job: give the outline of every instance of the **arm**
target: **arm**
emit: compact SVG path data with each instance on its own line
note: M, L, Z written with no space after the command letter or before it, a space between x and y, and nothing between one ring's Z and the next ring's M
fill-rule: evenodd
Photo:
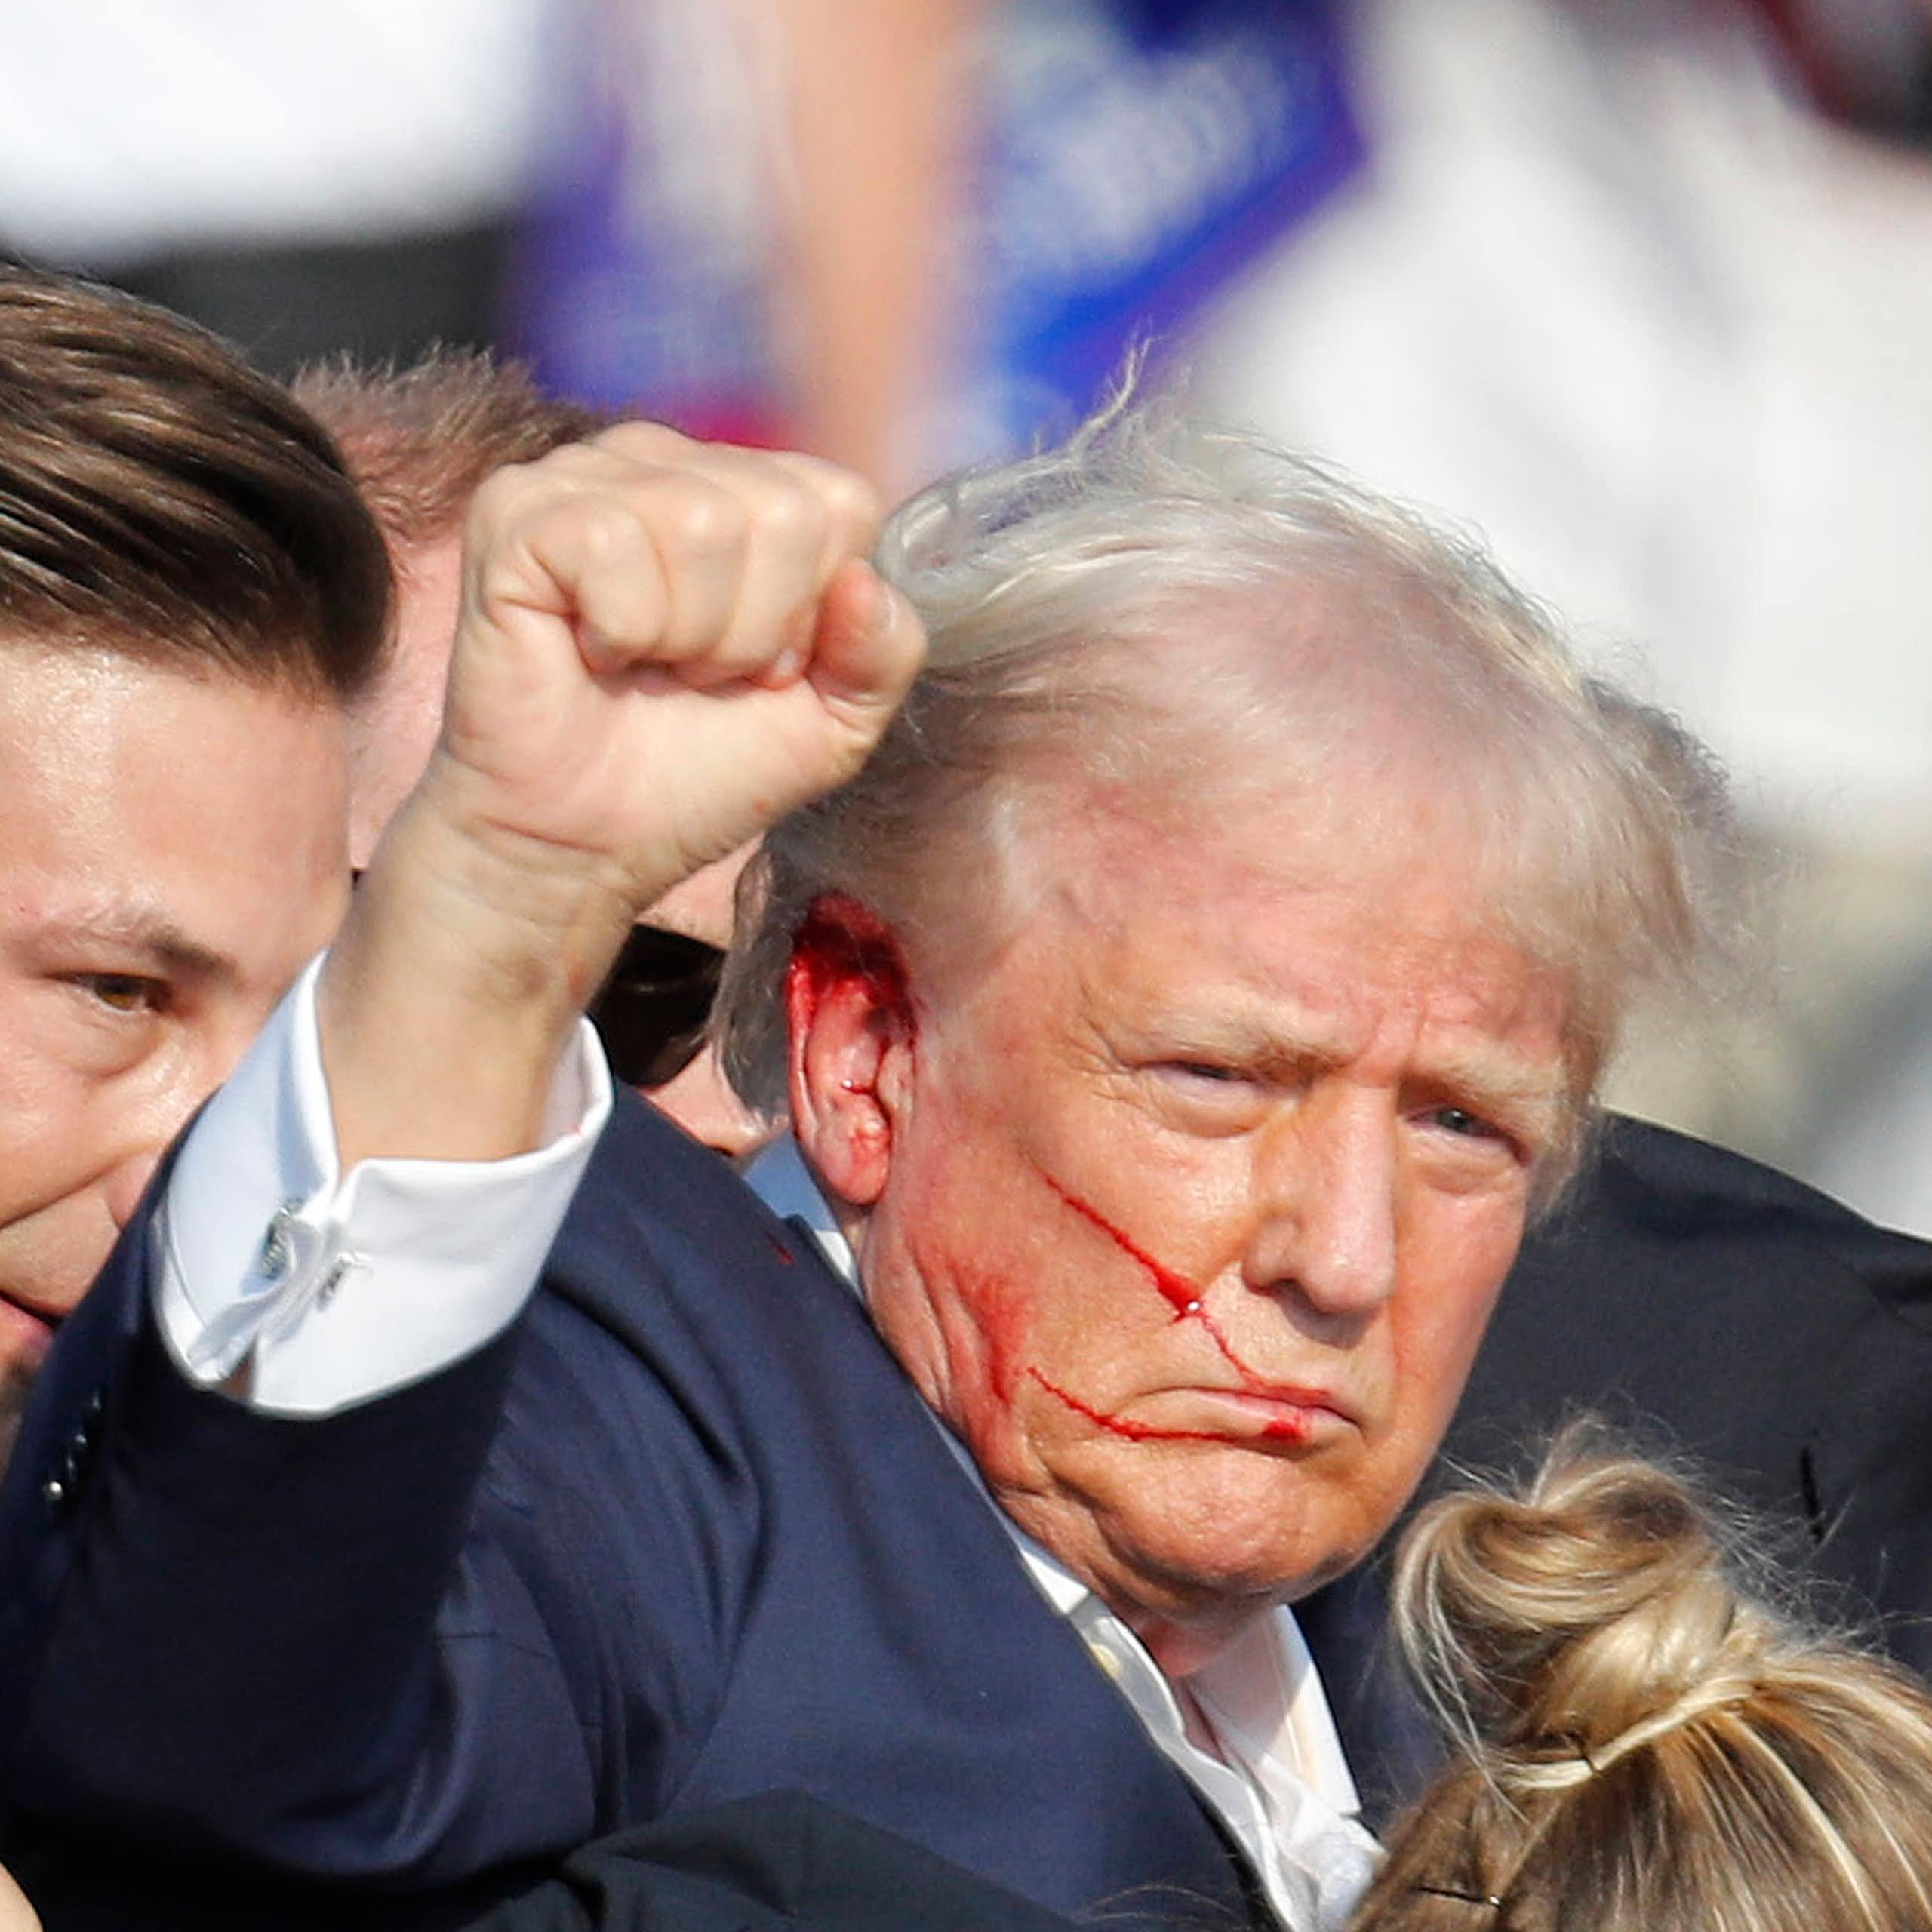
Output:
M481 492L470 526L463 609L442 738L422 783L383 838L324 973L318 995L322 1048L344 1167L370 1155L489 1160L531 1147L562 1048L638 912L691 873L758 835L776 817L857 770L909 682L920 653L918 626L908 608L857 559L876 521L870 494L842 472L804 460L709 450L656 426L629 425L537 465L503 471Z
M377 857L318 988L321 1050L344 1175L372 1158L478 1161L516 1155L537 1140L556 1060L637 906L862 759L917 660L917 623L853 556L870 534L870 505L836 473L787 460L701 450L669 432L635 426L505 478L480 500L444 739L428 774ZM598 1801L569 1672L530 1604L556 1596L540 1524L513 1546L490 1527L516 1515L478 1487L519 1352L512 1332L390 1395L309 1422L267 1418L182 1382L151 1334L136 1343L100 1432L97 1472L68 1521L79 1555L34 1673L13 1788L40 1806L187 1844L240 1847L322 1869L449 1876L580 1832ZM655 1552L661 1561L689 1547L672 1527ZM571 1417L550 1387L544 1420Z

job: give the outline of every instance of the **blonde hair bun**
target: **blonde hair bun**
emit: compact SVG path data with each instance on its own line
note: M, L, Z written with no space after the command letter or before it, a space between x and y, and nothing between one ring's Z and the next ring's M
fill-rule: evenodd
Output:
M1451 1764L1390 1838L1389 1861L1352 1923L1356 1932L1922 1932L1932 1927L1932 1700L1915 1678L1781 1608L1738 1561L1734 1530L1685 1478L1620 1450L1592 1426L1560 1436L1535 1478L1518 1492L1481 1488L1441 1498L1420 1512L1404 1539L1395 1575L1396 1628L1454 1746Z
M1676 1474L1607 1446L1598 1432L1581 1425L1564 1433L1521 1495L1477 1490L1444 1497L1421 1512L1404 1545L1396 1574L1398 1625L1412 1663L1453 1734L1499 1755L1498 1770L1540 1782L1546 1764L1560 1780L1604 1768L1626 1749L1726 1700L1749 1694L1778 1628L1770 1615L1740 1598L1728 1574L1723 1537L1706 1506Z

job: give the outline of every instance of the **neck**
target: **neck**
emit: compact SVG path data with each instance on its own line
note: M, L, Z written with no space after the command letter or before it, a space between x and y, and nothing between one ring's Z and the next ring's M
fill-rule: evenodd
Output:
M1138 1638L1164 1675L1173 1681L1183 1681L1211 1663L1241 1631L1254 1614L1251 1607L1240 1617L1183 1623L1137 1611L1112 1606Z

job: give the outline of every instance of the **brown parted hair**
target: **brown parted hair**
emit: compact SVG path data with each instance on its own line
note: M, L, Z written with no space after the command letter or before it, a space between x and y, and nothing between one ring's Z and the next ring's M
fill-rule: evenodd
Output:
M382 538L329 436L278 383L251 369L220 340L187 320L117 291L29 266L0 264L0 638L86 645L169 668L216 672L321 702L344 702L366 689L380 668L388 638L392 588Z
M1772 1601L1781 1592L1743 1567L1738 1534L1683 1477L1617 1450L1595 1429L1566 1432L1526 1488L1478 1488L1439 1499L1420 1513L1401 1543L1395 1583L1397 1629L1452 1743L1452 1762L1389 1837L1388 1862L1351 1924L1352 1932L1922 1932L1932 1925L1932 1699L1917 1678Z
M506 464L528 462L597 432L608 420L593 410L545 395L525 365L481 352L438 348L408 365L361 366L346 357L331 358L300 371L291 386L295 396L332 434L399 562L414 547L458 531L471 499L486 477Z

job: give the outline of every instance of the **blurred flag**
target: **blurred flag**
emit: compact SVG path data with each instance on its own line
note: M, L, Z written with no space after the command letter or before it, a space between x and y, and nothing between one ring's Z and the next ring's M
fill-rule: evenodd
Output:
M1177 334L1195 309L1319 203L1361 163L1364 140L1350 104L1331 0L1007 0L986 7L961 76L973 97L965 232L934 254L946 261L956 355L947 391L922 413L934 465L1020 446L1084 414L1136 343ZM774 265L783 260L784 105L782 54L756 0L582 0L555 66L556 138L528 225L514 334L546 386L605 408L645 409L692 431L746 441L786 441L789 343Z

